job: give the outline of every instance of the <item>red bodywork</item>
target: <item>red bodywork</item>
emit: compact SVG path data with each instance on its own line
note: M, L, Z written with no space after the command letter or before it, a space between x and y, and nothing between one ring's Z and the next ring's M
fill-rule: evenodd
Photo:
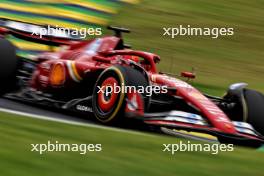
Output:
M156 65L160 60L159 56L148 52L119 48L119 45L123 43L123 41L120 37L111 36L85 41L73 41L54 39L53 42L67 46L56 52L47 52L40 55L35 59L39 64L34 72L29 86L36 91L47 92L66 92L79 85L83 80L96 79L94 77L104 70L114 65L130 65L127 63L132 62L140 66L147 74L151 85L165 86L178 91L170 92L171 96L175 96L180 97L191 106L198 110L202 117L206 119L210 125L206 126L174 121L169 121L161 119L152 119L145 118L144 122L151 125L168 126L183 127L189 129L199 129L219 133L237 135L252 139L258 139L257 136L239 133L236 129L232 122L222 110L214 103L195 88L189 84L179 79L158 72L156 66ZM54 77L53 72L57 65L60 68L57 71L63 76L59 77ZM142 111L143 102L139 101L138 103L141 107L140 112L133 112L144 116L144 111ZM0 33L4 34L10 32L1 28ZM127 107L128 112L139 111L138 109L133 110ZM21 34L27 37L33 37L28 34ZM132 99L133 95L128 95L128 99ZM188 74L188 78L194 76Z
M154 54L141 51L127 50L114 50L120 41L122 39L115 37L106 37L86 42L81 42L73 45L69 45L69 50L52 53L44 53L37 58L42 61L33 75L32 87L38 90L44 91L51 88L58 89L63 89L64 86L52 85L49 80L52 67L57 64L63 64L66 74L64 85L72 85L77 84L85 77L89 77L90 73L105 69L115 64L120 64L120 58L127 60L136 61L132 57L137 57L145 59L137 62L147 71L151 84L166 85L171 88L175 88L177 90L176 95L182 97L187 102L191 104L201 111L201 114L208 119L213 126L214 130L226 133L237 133L232 123L222 110L200 92L189 84L179 79L168 76L164 74L159 74L157 70L155 62L159 61L159 57ZM75 67L77 72L81 79L77 79L72 75L70 73L72 68L70 68L69 63ZM161 121L146 121L148 124L159 124L161 125L173 122ZM184 126L189 124L180 124Z

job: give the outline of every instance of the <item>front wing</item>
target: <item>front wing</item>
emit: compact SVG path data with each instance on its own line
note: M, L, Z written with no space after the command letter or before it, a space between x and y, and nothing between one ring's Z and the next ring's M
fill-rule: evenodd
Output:
M191 113L181 111L171 110L173 111L158 113L146 113L142 118L144 122L145 123L151 125L169 128L170 129L183 129L181 130L200 132L210 134L219 138L226 138L230 140L239 141L251 142L264 143L264 137L260 134L248 123L244 122L232 121L233 124L236 130L236 133L225 133L210 124L206 119L199 115Z

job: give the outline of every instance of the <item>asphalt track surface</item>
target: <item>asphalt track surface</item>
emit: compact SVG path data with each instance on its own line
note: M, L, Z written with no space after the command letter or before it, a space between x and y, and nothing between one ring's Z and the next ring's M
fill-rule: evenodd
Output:
M56 110L46 109L42 106L35 106L25 103L15 101L3 98L0 98L0 107L6 109L17 111L21 112L28 113L36 115L40 115L58 119L68 120L76 122L87 123L96 123L94 120L90 119L85 119L84 117L80 117L76 116L61 112L56 112Z
M92 114L87 116L87 117L81 114L78 114L64 110L60 109L52 108L45 107L44 105L36 105L20 101L12 100L5 98L1 98L0 96L0 111L11 113L19 115L33 117L33 118L46 120L59 122L64 123L81 126L85 126L97 128L102 129L108 129L108 130L121 132L137 134L143 135L147 135L149 134L143 132L150 132L146 128L142 127L137 123L131 123L131 124L120 127L108 126L103 125L98 122L97 122L95 118L93 118Z
M0 108L19 112L26 113L39 116L45 116L49 117L55 121L59 121L59 123L61 119L63 121L65 120L71 123L72 122L76 122L75 125L78 125L82 124L85 126L90 126L92 127L106 129L120 132L131 133L141 135L147 135L147 133L141 133L142 131L141 130L133 129L123 129L110 127L105 127L96 122L94 119L90 118L86 118L73 115L71 115L61 112L56 112L55 110L47 109L42 109L46 107L26 104L22 102L19 102L3 98L0 98ZM172 134L168 134L172 132L170 132L166 134L172 135L176 137L181 137L189 139L198 140L206 142L212 142L214 143L218 141L207 138L209 139L201 139L191 136L184 136L181 134L174 133Z
M90 117L86 117L77 115L60 110L47 108L43 106L30 104L29 103L19 102L14 100L10 100L5 98L0 98L0 108L1 108L18 112L25 113L38 116L44 116L58 121L62 120L63 121L74 122L86 125L91 125L102 126L102 128L106 128L104 126L97 122L94 118ZM177 137L181 137L191 139L204 141L209 142L216 142L216 140L209 139L205 138L199 138L187 135L183 135L176 132L169 131L165 130L162 130L164 135L165 132L167 135L171 135ZM121 128L110 127L110 129L125 132L130 132L134 133L146 131L146 129L140 129L133 127L129 127L127 130L123 128L119 129Z

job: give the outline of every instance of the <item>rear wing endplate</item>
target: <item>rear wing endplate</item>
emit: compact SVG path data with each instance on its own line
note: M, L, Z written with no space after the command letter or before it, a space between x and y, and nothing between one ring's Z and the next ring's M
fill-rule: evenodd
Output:
M59 29L63 29L63 28L56 27L48 25L41 25L19 21L12 20L1 18L0 19L0 36L12 35L16 37L24 40L42 44L54 46L67 45L73 44L77 41L82 41L82 37L74 35L75 36L73 36L70 29L64 30L57 30Z

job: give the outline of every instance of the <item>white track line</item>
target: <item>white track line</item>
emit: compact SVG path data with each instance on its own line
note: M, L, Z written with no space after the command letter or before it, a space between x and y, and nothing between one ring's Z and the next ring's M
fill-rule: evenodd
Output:
M57 122L67 124L73 125L80 126L88 127L101 129L118 132L133 134L137 135L141 135L154 137L155 135L148 134L146 133L129 130L127 130L111 127L107 127L99 125L86 123L77 122L72 120L59 119L54 117L51 117L40 115L30 113L22 112L19 111L2 108L0 108L0 112L3 112L18 115L22 117L22 116L27 117L44 120L49 121Z

